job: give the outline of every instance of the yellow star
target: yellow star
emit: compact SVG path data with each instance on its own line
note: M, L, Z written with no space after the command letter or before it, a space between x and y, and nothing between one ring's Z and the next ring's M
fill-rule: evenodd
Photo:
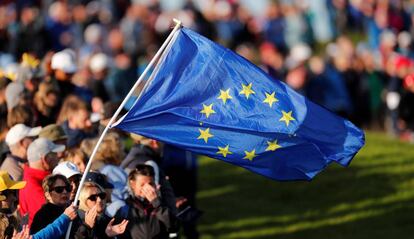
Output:
M199 129L200 133L200 136L196 139L204 139L205 143L207 143L209 138L213 137L215 135L210 134L209 130L211 129L207 128L206 130Z
M252 87L252 83L250 83L250 84L246 86L247 85L242 84L243 90L238 93L240 94L244 94L248 100L250 94L255 94L255 92L251 89Z
M275 92L274 92L271 94L269 94L265 92L266 97L264 101L262 102L264 103L268 103L271 108L273 106L271 105L275 102L277 102L280 101L276 98L275 97Z
M212 109L213 105L214 104L211 104L207 106L208 105L203 104L203 110L202 110L199 112L206 115L206 119L207 118L211 115L209 114L217 113Z
M281 146L277 144L277 140L273 141L275 142L267 141L268 146L265 151L274 151L278 149L279 148L281 148Z
M243 159L247 159L251 161L252 161L254 157L258 157L257 156L255 153L255 149L254 148L251 152L245 151L244 151L246 155Z
M229 151L229 145L227 145L227 146L223 148L224 147L218 147L219 151L215 153L220 154L222 154L224 158L225 156L226 158L227 154L231 154L233 153Z
M282 110L282 112L283 116L278 120L280 121L284 121L286 124L286 126L289 126L290 121L296 120L292 117L291 113L292 115L292 111L290 111L286 113L286 112Z
M231 90L229 89L225 90L227 91L221 90L220 91L220 96L216 99L220 99L223 101L224 105L228 99L232 99L232 98L229 92Z

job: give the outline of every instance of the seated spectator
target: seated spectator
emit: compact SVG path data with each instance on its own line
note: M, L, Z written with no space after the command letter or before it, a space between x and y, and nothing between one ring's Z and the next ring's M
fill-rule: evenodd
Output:
M59 174L64 176L69 180L71 187L70 196L69 198L71 202L73 202L75 198L79 185L81 178L81 174L77 167L73 163L66 161L60 163L54 168L53 173L54 175Z
M10 238L12 235L14 230L18 228L19 224L18 219L14 213L17 207L17 190L24 188L26 186L26 182L22 181L15 181L11 179L9 174L5 171L0 171L0 236L3 238Z
M51 223L61 215L64 211L66 206L70 205L69 196L71 191L71 187L69 182L65 176L59 174L55 175L50 175L45 178L42 183L42 186L47 203L42 206L35 214L30 229L30 233L33 234L39 231Z
M120 238L169 238L169 232L175 223L175 218L171 213L166 204L154 182L154 171L152 167L147 165L138 165L136 169L130 172L128 179L129 188L131 192L130 196L126 201L127 204L118 210L115 216L115 224L125 219L130 221L125 232L117 237Z
M38 136L41 129L41 127L31 128L23 124L18 124L11 128L6 136L6 143L9 147L10 153L5 159L1 165L0 170L4 170L10 173L14 180L21 180L23 175L23 165L27 163L27 152L29 145L33 142L34 137Z
M31 143L28 149L28 166L24 166L23 178L27 183L27 187L19 191L19 197L20 211L22 215L28 214L29 218L29 226L31 226L35 213L39 210L46 201L42 185L42 182L45 177L51 173L54 168L58 163L59 159L57 153L65 151L65 145L57 145L50 141L44 138L39 138Z
M71 232L74 238L107 238L116 236L123 233L129 221L124 220L119 224L113 226L114 219L111 220L105 213L105 208L107 195L103 188L97 184L92 182L86 182L83 186L80 194L79 215L79 219L75 221Z
M62 127L56 124L51 124L44 127L43 127L39 134L40 139L41 138L45 138L51 141L56 144L63 145L67 146L67 138L68 138L64 131ZM63 158L64 155L60 153L58 155L59 158Z

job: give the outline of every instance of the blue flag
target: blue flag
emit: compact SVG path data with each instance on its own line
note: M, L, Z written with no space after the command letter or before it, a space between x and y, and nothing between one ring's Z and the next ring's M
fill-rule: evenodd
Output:
M143 93L141 97L115 127L123 130L159 140L193 152L209 156L241 167L276 180L310 180L333 161L346 167L364 143L364 133L350 122L313 103L291 89L282 82L272 78L260 69L242 57L186 28L182 28L175 34L170 47L155 69L153 75L153 80Z

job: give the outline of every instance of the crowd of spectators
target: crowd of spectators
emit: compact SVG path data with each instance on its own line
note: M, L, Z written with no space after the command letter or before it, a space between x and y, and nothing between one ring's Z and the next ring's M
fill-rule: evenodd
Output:
M170 31L173 17L180 19L184 25L233 50L257 65L277 80L281 80L313 101L365 128L384 130L404 140L414 142L414 50L413 45L414 23L414 1L390 0L300 0L260 1L265 6L262 12L254 12L241 0L212 0L182 1L175 10L164 10L162 2L155 0L57 0L3 0L0 4L0 171L0 238L11 238L14 230L24 230L14 238L23 238L29 234L37 238L63 238L69 221L74 221L70 238L103 238L116 236L120 238L163 238L174 237L181 233L188 238L199 238L195 223L202 213L196 207L197 167L195 155L138 135L130 135L113 129L104 139L80 195L79 208L68 205L74 200L81 176L98 137L124 98Z

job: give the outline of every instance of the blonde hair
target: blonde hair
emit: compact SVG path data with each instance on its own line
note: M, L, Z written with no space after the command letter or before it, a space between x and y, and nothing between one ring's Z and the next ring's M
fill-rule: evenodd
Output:
M123 145L121 140L118 134L113 132L106 134L95 156L96 161L100 161L106 164L119 165L122 161L125 156L123 150Z
M88 157L88 156L82 149L78 148L73 148L68 150L66 155L64 159L64 161L69 161L73 163L74 163L74 160L73 160L77 155L86 165Z
M67 120L69 115L72 114L76 114L78 111L83 110L87 110L88 112L88 107L85 101L84 101L79 97L75 95L68 95L64 100L60 111L58 116L57 123L58 124L60 124Z
M85 182L81 190L79 198L79 209L85 211L89 210L88 205L87 207L86 202L89 196L90 196L90 192L92 188L96 188L100 191L98 193L106 192L105 191L101 186L94 182Z

